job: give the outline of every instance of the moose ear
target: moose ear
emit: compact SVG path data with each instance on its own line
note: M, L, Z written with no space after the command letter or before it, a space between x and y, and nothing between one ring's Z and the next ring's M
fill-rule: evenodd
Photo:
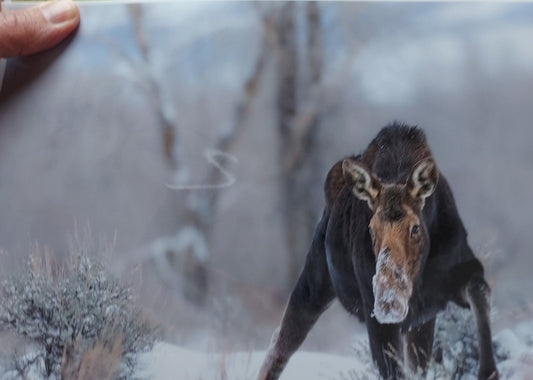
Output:
M412 197L423 200L431 195L435 190L438 180L438 170L434 161L430 156L416 164L408 181L408 190Z
M371 209L381 189L381 183L361 164L351 159L345 159L342 164L343 175L346 182L352 189L352 191L359 199L367 201Z

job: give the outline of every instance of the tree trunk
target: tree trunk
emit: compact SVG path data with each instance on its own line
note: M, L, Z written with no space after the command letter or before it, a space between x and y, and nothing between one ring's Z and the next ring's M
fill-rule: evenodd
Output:
M296 35L296 3L288 2L282 7L277 26L278 43L279 47L278 68L279 79L277 96L278 118L278 127L280 138L281 192L283 221L288 255L288 271L287 288L292 289L304 262L306 251L311 241L313 232L319 213L320 206L313 202L315 190L315 175L318 163L317 140L317 132L319 127L318 90L322 74L322 51L319 8L316 2L305 3L306 8L307 56L299 62ZM298 77L300 73L307 73L307 75L300 103L298 96Z

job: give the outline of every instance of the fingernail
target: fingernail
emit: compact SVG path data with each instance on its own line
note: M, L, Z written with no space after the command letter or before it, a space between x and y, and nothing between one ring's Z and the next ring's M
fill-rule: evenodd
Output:
M77 13L77 8L74 2L69 0L61 0L57 1L49 2L44 3L41 7L42 12L47 21L54 24L58 24L69 21L75 18Z

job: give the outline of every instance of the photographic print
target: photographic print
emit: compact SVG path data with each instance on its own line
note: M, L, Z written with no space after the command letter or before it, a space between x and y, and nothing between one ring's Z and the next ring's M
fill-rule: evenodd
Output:
M99 379L132 378L195 380L250 379L530 379L533 372L533 351L531 226L533 177L532 122L533 74L533 5L528 3L338 2L79 2L81 26L61 44L39 54L8 58L0 91L0 250L2 286L0 308L0 370L2 379ZM3 3L2 12L32 4Z

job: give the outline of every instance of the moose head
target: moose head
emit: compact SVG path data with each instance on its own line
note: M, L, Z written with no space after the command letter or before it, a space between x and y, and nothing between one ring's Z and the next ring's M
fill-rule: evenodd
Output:
M367 202L373 213L368 226L368 232L371 238L373 250L376 257L376 272L372 279L374 299L374 317L381 323L400 323L406 318L413 289L413 284L419 275L429 249L429 236L422 214L426 198L433 194L438 180L438 171L433 159L429 157L415 164L406 182L393 184L383 183L362 163L353 159L344 159L342 166L344 178L355 196Z

